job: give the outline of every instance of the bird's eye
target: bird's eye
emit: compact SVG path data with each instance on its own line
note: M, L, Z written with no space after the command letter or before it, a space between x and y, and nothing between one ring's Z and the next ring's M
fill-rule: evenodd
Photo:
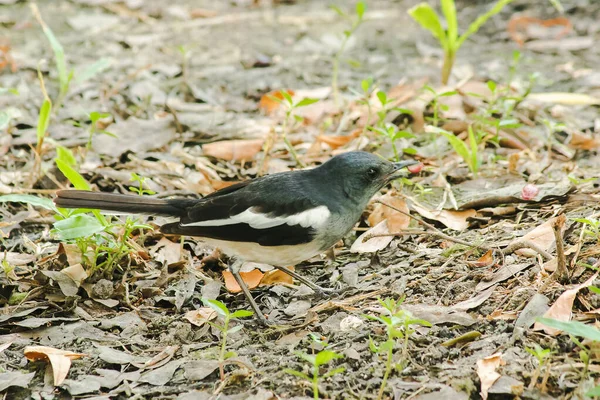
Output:
M370 179L374 179L375 178L379 175L379 171L375 168L369 168L367 171L367 175Z

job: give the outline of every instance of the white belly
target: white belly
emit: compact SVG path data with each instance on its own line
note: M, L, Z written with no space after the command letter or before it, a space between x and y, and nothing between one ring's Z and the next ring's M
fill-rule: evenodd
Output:
M263 246L257 243L249 242L234 242L215 239L203 238L204 242L220 249L227 255L236 257L243 261L261 263L277 266L290 266L295 265L323 252L315 242L297 245L269 246Z

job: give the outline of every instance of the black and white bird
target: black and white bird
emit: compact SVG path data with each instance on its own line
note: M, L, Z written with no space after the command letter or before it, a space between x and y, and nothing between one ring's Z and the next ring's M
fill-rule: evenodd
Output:
M150 197L75 190L59 190L54 201L58 207L96 209L126 213L138 213L178 217L179 221L163 225L160 229L162 233L200 237L207 243L220 249L235 260L229 268L261 322L267 322L239 274L240 265L245 261L269 264L278 268L304 283L317 292L326 290L285 267L297 264L329 249L350 231L357 222L370 199L387 184L400 176L402 168L419 163L411 160L393 163L366 152L348 152L334 157L325 163L313 169L278 173L235 184L210 194L200 199L157 199Z

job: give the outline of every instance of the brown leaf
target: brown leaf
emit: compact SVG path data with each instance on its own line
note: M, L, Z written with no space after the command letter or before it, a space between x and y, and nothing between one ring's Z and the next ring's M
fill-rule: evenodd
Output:
M324 143L330 146L334 150L345 145L360 135L361 131L358 130L349 135L319 135L316 141Z
M205 9L201 8L195 8L191 10L190 10L189 14L192 19L203 18L210 18L214 17L219 14L214 10Z
M493 254L493 250L491 249L490 249L482 256L476 261L472 262L468 262L469 265L475 267L488 267L493 265L495 261Z
M475 217L477 213L475 209L459 210L430 210L419 204L413 202L410 206L422 216L429 219L435 220L452 229L460 231L467 229L469 224L467 219L471 217Z
M242 279L246 284L249 289L256 288L260 283L264 275L259 269L255 269L249 272L239 272ZM242 291L240 287L230 271L224 270L222 273L225 283L227 290L232 293L238 293Z
M585 282L563 292L556 301L546 312L543 316L545 318L549 318L561 321L567 322L571 320L572 310L574 301L577 294L581 289L591 286L594 281L597 277L599 273L597 272ZM534 330L543 330L548 334L553 335L557 335L562 331L548 327L538 322L536 322L534 326Z
M245 139L243 140L229 140L221 141L205 144L202 147L203 153L208 156L210 156L228 161L250 161L254 160L255 156L261 151L264 141L263 139Z
M527 241L535 244L543 250L549 250L555 242L555 238L552 226L557 217L555 217L538 226L521 238L516 238L511 244L518 241ZM528 257L534 257L538 254L534 250L525 248L515 251L516 254Z
M372 237L365 241L362 240L372 235L389 234L390 232L387 225L387 221L383 220L376 225L360 235L352 245L350 249L351 252L360 253L373 253L386 248L393 239L393 235Z
M410 217L395 210L383 204L377 203L374 208L373 211L369 216L368 221L370 226L374 226L383 220L387 220L387 227L390 232L399 232L409 227L410 223ZM408 214L409 210L405 200L402 198L397 196L395 192L390 192L380 198L379 200L396 208Z
M600 141L593 137L579 133L574 132L570 135L570 139L567 144L570 148L578 150L597 150L600 146Z
M260 100L258 105L259 109L267 114L271 114L278 109L281 105L281 103L274 99L284 100L282 93L283 90L276 90L267 93L262 96ZM288 89L284 91L291 95L289 96L294 96L294 91Z
M181 244L172 241L165 237L162 237L158 243L151 248L151 254L160 262L164 262L168 265L175 264L181 260Z
M195 310L188 311L184 316L190 323L196 326L202 326L208 321L215 319L217 316L216 312L210 307L202 307Z
M45 360L50 362L53 372L54 386L59 386L65 379L69 371L71 364L71 360L80 358L88 354L76 353L44 346L27 346L24 350L24 355L31 361Z
M483 399L484 400L488 399L488 391L492 386L501 376L496 370L500 366L506 364L502 359L502 353L496 353L490 356L489 356L477 361L477 373L480 379L481 383L481 391L480 393Z
M277 269L273 270L267 271L264 275L260 282L260 286L268 285L283 284L293 284L293 278L289 275L282 271ZM294 270L294 266L287 268Z
M88 276L85 270L81 264L76 264L69 267L62 269L61 272L66 275L73 280L78 288Z

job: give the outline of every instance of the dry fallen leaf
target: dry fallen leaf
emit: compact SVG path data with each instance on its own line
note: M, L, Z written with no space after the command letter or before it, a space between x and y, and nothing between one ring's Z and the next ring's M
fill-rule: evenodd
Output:
M597 150L600 146L600 141L596 138L590 136L575 132L570 135L570 139L567 144L570 148L578 150Z
M502 353L496 353L490 356L489 356L477 361L477 373L480 379L481 383L481 391L480 393L483 399L486 400L488 396L488 391L492 386L501 376L496 370L500 366L506 364L502 359Z
M207 307L202 307L195 310L188 311L184 316L190 323L196 326L202 326L208 321L215 319L217 315L213 308Z
M549 318L565 322L571 321L572 310L574 301L577 294L581 289L588 287L592 284L597 277L599 273L597 272L585 282L563 292L551 307L546 312L543 316L545 318ZM542 330L551 335L557 335L562 331L548 327L538 322L536 322L534 326L534 330Z
M152 255L157 261L167 263L165 264L170 265L179 262L181 259L181 244L178 242L174 242L163 236L150 250Z
M81 264L76 264L69 267L62 269L61 272L71 278L78 288L88 276L85 270Z
M255 156L261 151L264 141L263 139L245 139L243 140L227 140L204 144L202 148L204 154L210 156L228 161L250 161L254 160Z
M277 269L273 270L267 271L262 278L260 282L260 286L279 284L293 284L293 278L289 275L282 271ZM288 269L294 270L294 267L288 267Z
M383 220L376 225L360 235L352 245L350 249L351 252L360 253L373 253L386 248L394 237L390 235L384 236L379 236L373 237L363 242L364 239L372 235L388 234L390 233L387 225L387 221Z
M246 284L249 289L256 288L260 283L264 275L259 269L255 269L249 272L239 272L242 279ZM224 270L222 273L225 283L227 290L232 293L238 293L242 291L236 280L231 272Z
M395 210L381 203L377 203L374 208L368 219L369 225L374 226L384 220L387 220L387 227L390 232L398 232L409 227L410 223L410 217ZM404 199L400 197L396 196L394 192L390 192L378 199L382 202L390 205L408 214L409 213L409 209Z
M45 360L50 362L53 372L54 386L59 386L65 379L69 371L71 364L71 360L80 358L88 354L76 353L44 346L27 346L24 350L24 355L31 361Z
M466 230L469 224L467 219L471 217L475 217L477 213L475 209L459 210L429 210L423 206L415 202L414 201L410 206L422 216L428 219L435 220L441 223L447 227L457 231Z
M527 241L533 243L545 251L549 250L555 242L554 232L552 226L556 218L556 217L545 222L526 234L520 238L516 238L512 243L520 241ZM534 250L525 248L515 251L516 254L527 257L534 257L538 254Z
M266 113L266 114L270 114L277 110L281 105L281 103L275 99L283 100L284 96L282 94L282 90L276 90L267 93L262 96L260 100L258 105L259 109ZM285 90L290 96L294 96L294 91L287 89L289 90Z
M493 251L494 250L490 249L482 256L476 261L471 261L467 262L469 266L478 267L488 267L493 265L495 260L494 258Z
M325 143L329 146L334 150L345 145L360 135L361 131L358 130L349 135L321 135L317 136L317 142Z

